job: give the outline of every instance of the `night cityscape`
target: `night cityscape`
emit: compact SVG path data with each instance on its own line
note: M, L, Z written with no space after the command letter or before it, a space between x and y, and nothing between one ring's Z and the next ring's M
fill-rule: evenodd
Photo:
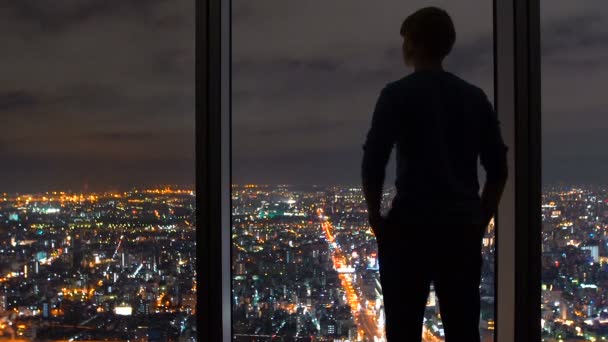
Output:
M233 290L233 341L383 341L384 325L382 290L379 282L377 248L374 236L367 224L367 214L360 188L339 186L311 187L246 185L233 187L232 268ZM600 340L608 336L608 297L604 289L608 287L608 232L608 188L596 187L577 188L563 186L545 189L543 200L543 272L542 297L543 319L541 323L544 341L589 341ZM492 341L494 327L494 230L491 224L483 241L483 269L481 287L482 299L481 328L483 341ZM424 341L443 341L443 330L438 310L439 303L432 290L427 302L424 326ZM403 280L407 281L407 260L404 260ZM433 253L433 245L429 244L428 253ZM394 194L386 192L387 200ZM423 254L418 262L424 262Z
M381 286L379 280L377 249L375 238L367 223L367 211L360 188L339 186L313 187L244 185L232 187L232 217L233 341L384 341L384 318ZM494 232L491 224L483 242L484 267L481 286L482 296L481 330L484 341L492 341L494 325ZM439 304L432 289L427 302L423 335L425 341L442 341L444 333L438 310ZM404 260L403 281L407 281L407 260ZM428 253L433 253L433 245L429 242ZM386 192L386 198L392 197L394 193ZM417 262L425 262L422 254ZM402 246L407 249L407 240Z
M0 335L6 339L39 340L127 340L138 341L169 340L182 341L195 340L196 320L195 194L191 189L159 188L124 192L86 193L53 192L25 194L2 194L0 201L0 225L2 237L0 248ZM293 340L298 341L381 341L384 333L382 290L379 282L377 248L374 236L367 224L366 212L360 188L341 186L286 186L243 185L233 187L232 265L233 295L233 341ZM608 255L608 188L560 186L545 189L543 199L543 241L542 328L545 341L599 340L608 334L608 300L605 292ZM481 329L485 342L493 339L494 324L494 232L491 224L483 242L482 310ZM427 302L424 326L424 341L443 341L443 331L438 309L439 304L432 290ZM385 204L393 194L387 190Z
M542 215L543 219L542 286L542 332L547 341L594 341L605 340L608 336L608 275L608 188L596 186L578 187L563 186L544 189Z
M4 49L1 56L0 109L4 131L0 141L2 160L0 171L0 339L38 341L195 341L197 334L197 270L195 203L195 0L130 1L85 0L80 1L41 2L19 1L1 7L0 16L6 28L0 31Z
M28 340L196 341L196 292L195 195L192 189L164 188L142 189L125 192L91 193L52 192L25 194L2 194L0 199L0 338Z
M197 276L204 280L219 275L197 273L197 233L207 228L196 222L196 131L196 46L202 43L196 32L198 2L191 0L90 0L82 1L7 1L1 9L3 52L0 56L0 112L4 129L0 145L0 341L196 341L203 312L197 310ZM384 308L376 240L370 228L360 181L361 149L382 86L412 72L404 66L399 26L406 15L429 3L421 0L370 2L365 0L333 1L232 1L230 5L230 158L232 189L231 226L220 227L231 234L230 294L233 342L386 342ZM608 186L604 185L608 168L605 148L608 100L603 91L608 74L608 2L541 1L542 113L542 227L542 342L608 341ZM435 0L452 15L458 32L454 49L445 62L446 69L483 89L492 103L496 103L494 2ZM492 221L483 240L480 331L483 342L493 342L501 321L496 315L496 231ZM445 341L439 301L431 287L422 328L423 342ZM437 250L431 240L417 260L403 260L403 282L408 282L407 262L423 263ZM395 193L388 185L396 175L392 158L385 183L384 211Z

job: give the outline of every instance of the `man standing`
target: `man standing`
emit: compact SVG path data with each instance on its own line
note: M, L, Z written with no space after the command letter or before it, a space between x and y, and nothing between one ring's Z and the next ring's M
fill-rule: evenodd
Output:
M378 241L381 282L383 290L388 342L412 342L421 340L423 317L431 280L435 286L447 342L479 342L481 243L485 229L495 213L507 178L506 147L502 139L497 116L485 93L477 87L444 70L442 63L451 50L456 38L453 22L447 12L435 7L426 7L406 18L401 27L405 64L415 70L409 75L388 84L382 89L374 111L371 126L366 138L362 166L363 189L368 207L369 221ZM396 186L397 192L387 217L383 217L380 212L385 170L393 146L396 146L397 173ZM478 159L486 171L486 182L480 197L477 170Z

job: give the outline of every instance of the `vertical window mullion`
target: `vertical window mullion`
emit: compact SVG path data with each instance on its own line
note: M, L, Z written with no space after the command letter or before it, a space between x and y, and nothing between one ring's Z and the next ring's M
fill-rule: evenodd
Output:
M502 126L504 139L509 149L508 157L509 175L499 207L497 218L496 243L497 254L496 291L497 310L496 315L496 342L514 342L515 325L514 321L515 313L515 231L515 171L516 166L514 157L515 133L515 87L514 40L513 1L501 1L495 0L495 75L496 108Z
M524 341L540 341L540 261L541 239L540 202L541 198L540 161L540 86L539 1L513 0L509 1L495 1L496 39L496 90L498 114L502 124L506 142L510 149L509 157L510 174L499 209L497 235L498 270L497 275L497 342Z

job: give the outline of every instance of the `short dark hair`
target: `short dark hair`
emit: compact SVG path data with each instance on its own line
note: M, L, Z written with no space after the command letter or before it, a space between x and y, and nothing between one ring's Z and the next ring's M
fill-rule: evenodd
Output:
M441 60L449 54L456 40L456 34L453 22L450 16L445 10L435 7L425 7L408 16L403 22L400 30L400 34L412 42L413 46L423 49L429 58L437 60Z

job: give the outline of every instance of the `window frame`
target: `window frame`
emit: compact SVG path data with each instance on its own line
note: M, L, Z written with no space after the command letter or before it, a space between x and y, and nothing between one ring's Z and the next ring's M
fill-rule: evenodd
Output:
M540 15L540 0L494 0L494 73L496 108L502 126L505 143L509 146L509 176L496 221L496 323L495 342L540 341L541 200ZM218 341L227 342L232 339L231 304L230 216L231 162L231 0L208 0L196 5L196 91L197 95L196 118L196 175L198 235L197 244L198 322L198 337L203 341Z
M537 341L541 340L541 227L541 98L540 67L540 0L495 0L495 78L496 106L506 143L510 148L508 156L509 176L497 215L496 246L497 250L496 295L497 309L496 316L497 342Z
M231 157L230 118L231 91L230 24L231 0L209 0L196 4L196 62L195 66L196 84L196 194L197 248L197 317L198 323L197 338L202 341L231 341L230 273L230 229L221 229L230 227L230 186L231 172L230 161Z

